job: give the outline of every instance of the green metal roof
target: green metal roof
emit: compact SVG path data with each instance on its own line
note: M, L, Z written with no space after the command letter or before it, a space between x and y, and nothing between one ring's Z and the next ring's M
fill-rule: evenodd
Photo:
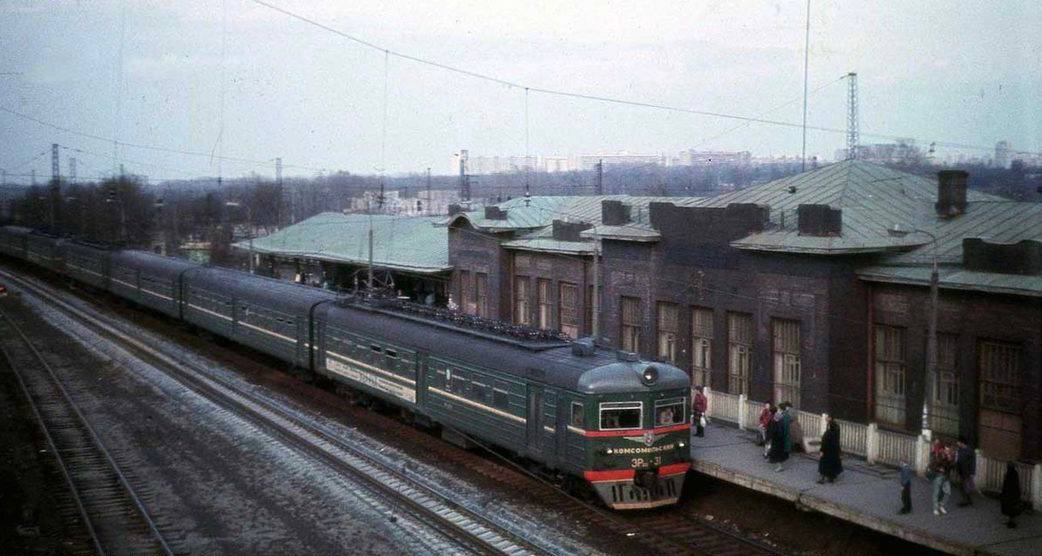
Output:
M485 218L484 212L469 212L456 216L453 220L462 219L479 229L492 232L513 231L523 233L522 237L503 243L508 248L544 252L579 254L592 254L594 249L592 241L595 236L610 238L622 238L635 241L655 241L661 236L649 224L648 205L652 202L668 202L683 206L692 206L703 198L697 197L676 197L609 195L593 196L544 196L513 199L497 206L506 212L506 218L501 220ZM601 224L602 210L601 205L604 200L617 200L630 207L631 223L619 226L605 226ZM554 220L589 223L594 227L581 232L581 241L559 241L552 238L552 224Z
M980 238L999 243L1013 243L1023 240L1042 240L1042 203L1021 202L1001 200L969 202L965 214L945 219L932 219L925 225L916 226L938 236L937 255L941 264L962 262L962 242L964 238ZM894 264L931 264L933 248L930 238L924 234L916 234L923 245L909 252L888 257L887 262Z
M1042 297L1042 276L1038 276L972 271L955 268L942 268L939 273L939 284L942 289L968 290L1036 297ZM931 266L894 266L878 265L860 269L857 273L861 279L868 281L929 286L931 270Z
M902 172L862 161L844 161L761 185L704 199L696 206L723 207L733 203L751 203L770 207L770 221L767 230L735 241L731 244L742 249L819 254L845 254L894 251L911 248L929 241L920 234L899 238L890 236L886 231L897 223L908 229L932 226L937 219L934 208L937 195L937 180ZM835 237L801 236L798 231L797 209L802 204L823 204L843 211L841 234ZM1001 198L969 190L967 199L972 202L994 202Z
M417 273L434 273L452 270L448 260L448 247L447 228L437 225L438 219L421 217L404 217L389 215L344 214L326 211L265 237L252 240L252 250L256 252L284 256L362 265L367 264L369 256L368 235L371 218L374 235L373 248L374 267ZM234 247L244 250L251 250L250 241L240 241Z

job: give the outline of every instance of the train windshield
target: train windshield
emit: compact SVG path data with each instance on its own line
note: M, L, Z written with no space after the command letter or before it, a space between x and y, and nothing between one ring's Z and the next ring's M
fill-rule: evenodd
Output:
M606 402L600 404L600 430L641 429L642 422L643 402Z
M672 398L674 399L660 400L655 403L655 426L660 427L685 423L685 411L686 403L684 398Z

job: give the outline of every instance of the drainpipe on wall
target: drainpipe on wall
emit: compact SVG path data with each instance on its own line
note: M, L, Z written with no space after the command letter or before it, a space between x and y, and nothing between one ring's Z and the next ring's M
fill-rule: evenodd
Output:
M874 337L874 306L873 285L868 283L866 289L866 294L868 298L867 309L867 366L866 419L871 420L874 414Z

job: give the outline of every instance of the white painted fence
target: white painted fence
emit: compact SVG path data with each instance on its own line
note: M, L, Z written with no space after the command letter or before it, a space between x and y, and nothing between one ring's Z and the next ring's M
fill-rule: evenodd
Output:
M842 452L865 457L868 462L896 466L907 463L921 475L925 474L927 467L931 434L929 430L918 436L889 431L881 431L874 423L864 424L835 419L840 431ZM704 392L708 399L708 414L711 418L736 424L743 429L756 429L763 402L748 400L745 396L714 392L707 387ZM1005 474L1006 462L989 458L977 450L976 483L979 490L987 492L1000 492ZM1031 502L1036 510L1042 510L1042 464L1017 463L1023 499ZM824 431L826 416L797 410L797 419L805 436L820 436Z

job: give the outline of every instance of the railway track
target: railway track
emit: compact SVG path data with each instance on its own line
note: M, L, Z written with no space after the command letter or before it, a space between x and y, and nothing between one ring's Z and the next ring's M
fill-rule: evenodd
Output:
M35 343L15 321L0 308L0 352L9 363L40 427L61 474L68 486L81 522L89 537L85 544L101 555L173 554L138 492L64 387L52 364L40 350L39 344L44 344L50 353L62 339L37 336Z
M539 555L556 553L555 547L548 546L484 515L481 507L469 507L466 501L456 500L433 488L404 468L399 468L365 447L346 442L322 424L302 418L230 382L215 376L178 353L167 353L148 345L124 331L114 319L104 315L92 314L64 301L43 287L7 272L0 271L5 280L18 285L65 314L171 376L190 389L278 437L290 445L341 472L376 497L386 501L399 512L411 516L437 532L447 540L443 549L448 553L463 551L477 554Z

